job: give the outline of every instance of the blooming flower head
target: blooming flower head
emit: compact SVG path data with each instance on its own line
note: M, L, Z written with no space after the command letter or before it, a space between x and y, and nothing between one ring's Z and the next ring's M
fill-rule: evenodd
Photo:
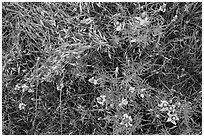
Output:
M161 100L161 103L157 105L162 108L160 111L168 111L168 107L169 103L165 100Z
M141 91L140 92L142 93L147 89L143 88L139 90Z
M122 105L127 105L128 103L127 99L122 99L122 101L123 102L119 103L120 108Z
M181 105L181 103L180 102L176 102L175 105L177 105L175 106L179 108Z
M35 91L33 89L29 88L28 91L29 93L33 93Z
M170 114L169 112L168 115L169 116L167 120L167 122L170 122L174 124L175 125L176 125L176 121L179 120L179 119L176 113Z
M175 110L176 106L174 105L169 105L168 107L168 111L171 112L175 112Z
M96 79L95 80L93 76L92 78L88 80L89 82L95 85L99 84L97 80Z
M129 90L131 93L135 92L135 87L130 87Z
M160 6L159 11L162 11L164 13L166 10L166 4L162 4L164 5Z
M101 95L101 96L96 98L97 102L102 105L104 105L104 104L106 100L105 98L107 97L105 95Z
M140 94L140 97L143 98L144 98L144 94Z
M160 107L167 107L169 103L167 103L169 102L165 100L161 100L161 103L157 105Z
M18 107L19 107L19 110L25 109L26 105L27 104L21 103L20 103Z
M123 113L123 118L120 124L121 125L125 125L126 127L131 126L133 125L129 122L132 122L132 119L130 115L129 117L127 113L125 113L124 115Z
M139 24L142 26L145 26L149 24L149 22L150 24L149 19L146 13L144 11L141 15L141 17L134 17L134 20L135 18L138 22L139 20Z
M22 87L22 92L24 92L28 90L30 88L25 84L23 84Z

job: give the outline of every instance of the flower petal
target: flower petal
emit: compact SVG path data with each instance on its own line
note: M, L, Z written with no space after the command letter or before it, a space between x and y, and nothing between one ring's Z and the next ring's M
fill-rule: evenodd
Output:
M174 123L172 124L176 125L176 122L172 120L171 123Z
M167 122L172 122L170 121L172 120L170 116L167 120Z

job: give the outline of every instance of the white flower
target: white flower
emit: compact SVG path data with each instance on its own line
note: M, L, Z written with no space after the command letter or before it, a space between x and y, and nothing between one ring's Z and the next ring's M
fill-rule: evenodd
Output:
M180 108L181 104L180 102L176 102L175 104L178 108L179 106Z
M168 107L162 107L164 108L160 109L160 111L168 111Z
M19 105L19 110L25 109L26 105L27 104L21 103Z
M34 91L33 89L29 88L28 92L31 93L35 92Z
M168 113L169 119L168 117L167 122L170 122L174 124L175 125L176 125L176 121L179 120L179 119L176 113L172 114Z
M64 85L63 82L59 82L61 83L57 84L57 90L59 90L59 91L63 89Z
M176 112L175 111L176 106L174 105L169 105L168 107L168 111L172 112Z
M23 93L29 89L29 87L25 84L23 84L22 87L22 91Z
M93 77L87 81L89 81L89 82L95 85L99 84L97 80L93 79L95 78Z
M125 22L119 23L121 22L116 21L115 23L116 31L120 31L124 29L125 25Z
M144 94L140 94L140 97L143 98L144 98Z
M135 92L135 87L130 87L129 90L131 93Z
M166 4L162 4L164 5L160 6L159 11L162 11L164 13L166 10Z
M139 90L141 91L139 92L143 93L146 89L144 88Z
M161 100L161 103L157 105L163 109L160 109L160 111L168 111L168 107L169 103L165 100Z
M104 105L104 104L106 100L105 98L107 97L105 95L101 95L101 96L96 98L97 102L102 105Z
M177 19L178 17L179 16L175 15L172 20L172 22L175 22Z
M126 127L131 126L133 125L129 122L132 122L132 119L130 115L129 117L127 113L125 113L124 115L123 113L123 118L120 124L121 125L125 125Z
M121 31L122 27L122 24L120 24L116 27L116 31Z
M150 23L148 18L145 14L145 13L141 15L144 17L140 18L142 17L133 17L137 20L138 20L141 26L145 26L149 24Z
M16 85L14 90L19 90L21 88L18 84Z
M189 12L189 8L187 4L185 4L184 9L184 11Z
M94 20L94 18L90 17L85 19L84 19L80 21L80 23L85 24L89 24L93 22Z
M168 101L164 100L161 100L161 103L157 105L160 107L167 107L169 105Z
M130 42L132 43L138 41L136 39L132 39Z
M119 103L120 108L122 105L127 105L128 103L127 99L122 99L122 101L123 102Z
M144 98L144 93L143 92L147 89L144 88L142 89L140 89L139 93L141 98Z

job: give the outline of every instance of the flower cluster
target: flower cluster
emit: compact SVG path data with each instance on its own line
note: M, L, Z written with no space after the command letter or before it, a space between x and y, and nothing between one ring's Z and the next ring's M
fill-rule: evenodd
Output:
M165 112L167 112L168 117L167 122L170 122L174 124L175 125L176 125L176 121L180 120L179 119L176 112L176 105L179 103L175 104L171 104L167 101L165 100L161 100L161 102L162 103L158 104L158 107L162 108L160 110L160 111Z
M27 91L30 93L33 93L35 91L27 85L25 84L17 84L14 89L15 90L22 90L23 93Z
M136 89L134 89L136 88L131 86L129 89L129 92L134 93Z
M131 128L132 124L131 123L129 123L133 121L131 116L127 116L129 115L126 113L122 115L124 116L123 117L121 122L120 125L125 125L126 127L130 126Z
M139 93L141 98L144 98L144 93L146 90L147 89L144 88L140 89Z
M144 98L144 96L145 98L144 93L146 90L147 89L143 88L139 90L138 89L138 93L141 98ZM130 86L128 90L130 91L128 92L134 93L136 90L136 88L131 86L131 88Z

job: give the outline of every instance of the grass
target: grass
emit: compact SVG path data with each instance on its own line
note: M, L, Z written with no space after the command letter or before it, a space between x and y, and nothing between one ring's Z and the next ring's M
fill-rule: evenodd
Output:
M65 2L54 3L50 2L2 2L2 84L2 133L8 135L130 135L149 135L153 134L166 135L202 135L202 94L201 90L202 80L202 3L192 2L151 3L143 2L137 3L131 2L115 3Z

